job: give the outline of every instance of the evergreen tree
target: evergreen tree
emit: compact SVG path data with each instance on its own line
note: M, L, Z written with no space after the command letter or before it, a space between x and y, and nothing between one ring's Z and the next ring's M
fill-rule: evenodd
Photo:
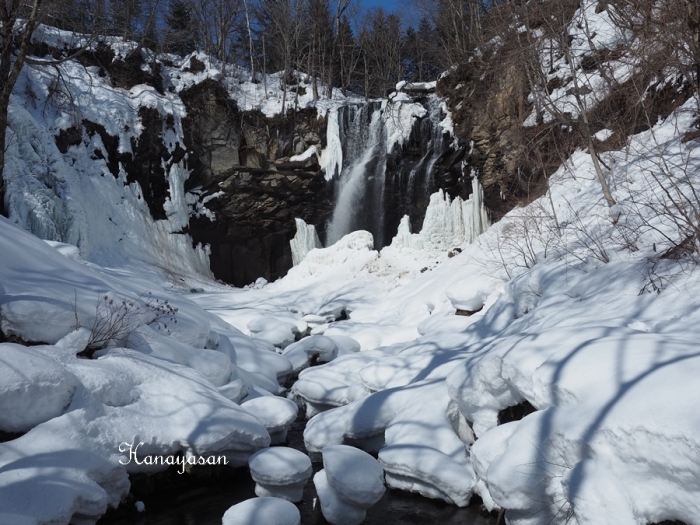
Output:
M190 5L187 0L171 0L166 19L167 29L165 35L165 44L168 51L185 56L196 49L195 39L193 27L194 23Z

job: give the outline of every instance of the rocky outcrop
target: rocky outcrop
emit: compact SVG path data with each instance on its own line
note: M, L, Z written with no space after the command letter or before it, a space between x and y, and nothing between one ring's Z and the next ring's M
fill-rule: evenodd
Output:
M239 286L251 283L259 277L273 280L285 274L292 264L289 242L296 232L294 219L298 217L317 227L321 233L331 209L332 200L316 155L312 154L302 160L291 160L315 146L320 150L325 144L325 119L319 119L314 108L289 113L285 118L269 118L259 112L241 112L219 83L209 80L180 93L189 111L184 123L185 139L189 153L188 166L192 171L186 185L187 190L207 195L206 207L214 214L192 217L188 230L194 241L209 244L211 248L211 268L217 278Z

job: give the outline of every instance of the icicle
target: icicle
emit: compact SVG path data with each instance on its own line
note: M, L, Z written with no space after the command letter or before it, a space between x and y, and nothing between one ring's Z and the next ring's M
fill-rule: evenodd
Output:
M400 249L405 247L417 250L425 250L437 252L449 250L453 247L471 243L490 226L486 210L483 205L483 190L478 180L475 176L472 180L472 195L465 201L458 197L453 200L441 190L431 195L421 231L417 234L411 234L408 216L402 218L396 237L392 240L391 247Z
M322 152L320 160L320 164L325 173L325 179L328 181L341 173L343 166L343 155L339 121L339 113L342 108L332 108L327 113L328 117L327 130L327 146Z
M313 249L322 247L321 243L314 226L306 223L300 218L295 219L297 231L294 237L290 242L292 253L292 257L293 265L296 266L303 260L307 253Z

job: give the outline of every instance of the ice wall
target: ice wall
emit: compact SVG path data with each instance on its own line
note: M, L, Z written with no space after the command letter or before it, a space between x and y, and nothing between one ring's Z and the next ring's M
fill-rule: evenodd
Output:
M392 241L391 247L397 249L407 248L419 250L436 251L445 251L457 246L471 243L491 225L485 208L483 204L483 189L476 176L472 180L472 193L465 202L459 196L453 200L441 190L431 195L430 200L420 233L412 234L410 230L410 224L408 216L403 216L397 234Z
M140 108L154 108L164 120L172 123L162 133L163 143L171 154L178 148L184 148L181 119L185 116L184 105L177 94L161 94L151 87L139 84L130 90L116 89L90 68L69 61L57 66L64 77L72 79L65 86L73 103L67 106L59 104L50 92L57 73L47 68L24 68L10 103L5 175L7 188L6 203L10 220L40 238L77 245L83 259L105 266L121 266L137 261L162 268L172 274L210 276L208 247L193 246L190 236L181 232L189 223L193 203L183 187L189 174L182 161L162 160L169 191L164 204L166 219L156 220L152 217L140 184L130 181L122 165L118 174L113 173L108 165L109 157L116 154L103 143L100 133L89 134L81 125L84 120L100 124L108 135L118 139L118 154L129 154L143 129ZM77 140L66 147L66 152L58 149L56 136L68 129L79 130Z
M307 253L313 249L321 248L322 246L314 225L308 224L303 220L299 218L295 218L297 231L294 237L290 242L292 253L293 266L296 266L303 260Z

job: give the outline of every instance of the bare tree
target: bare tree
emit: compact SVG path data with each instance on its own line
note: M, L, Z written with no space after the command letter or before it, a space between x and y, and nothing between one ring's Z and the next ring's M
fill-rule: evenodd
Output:
M523 47L527 54L526 59L527 74L533 88L536 111L548 113L563 125L577 130L585 141L594 167L595 172L608 206L613 206L616 202L612 195L600 162L589 118L590 107L585 95L593 92L596 88L590 85L581 70L581 57L574 54L572 47L573 36L570 32L571 19L567 10L560 4L556 10L549 5L550 13L544 16L540 15L539 19L544 21L543 27L547 30L544 38L533 39L529 30L525 32L528 41ZM564 107L559 100L555 100L552 94L552 89L548 87L548 74L554 63L554 59L562 57L573 86L566 94L573 96L575 102L572 108ZM592 39L586 17L585 10L580 10L583 23L581 31L589 43ZM526 28L530 26L527 5L522 11ZM549 56L549 61L542 60L543 56ZM613 80L608 77L609 87Z

